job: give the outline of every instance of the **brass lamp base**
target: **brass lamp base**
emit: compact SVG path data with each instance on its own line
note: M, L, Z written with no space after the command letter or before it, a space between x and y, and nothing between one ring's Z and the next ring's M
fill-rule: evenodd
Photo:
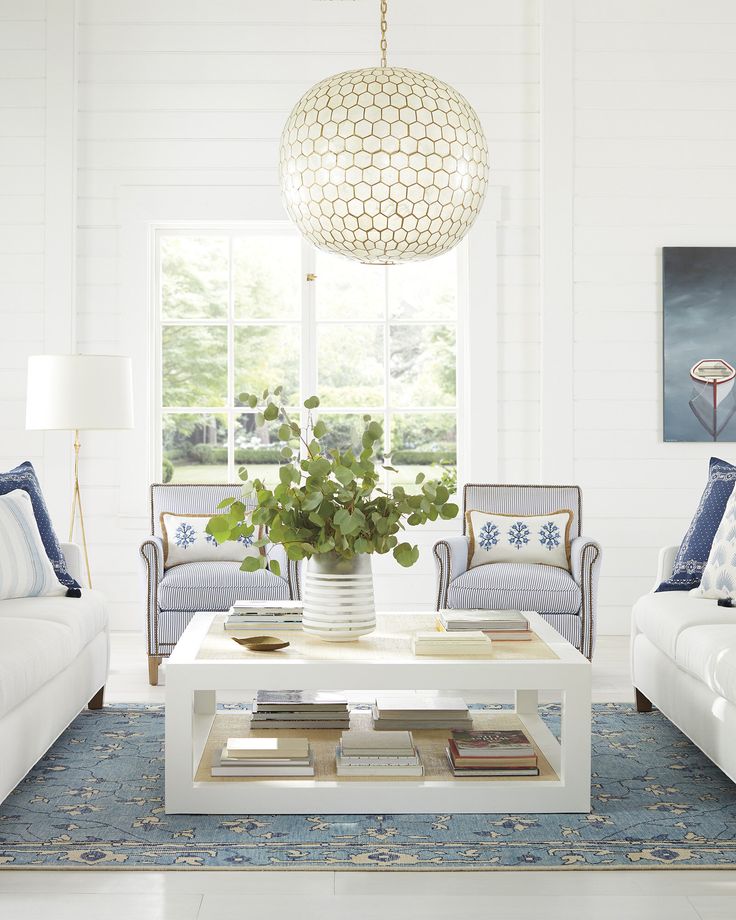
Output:
M74 465L74 482L69 533L69 542L73 542L76 519L78 508L83 550L89 587L92 588L92 583L85 528L79 480L79 457L81 446L79 439L79 429L75 430L74 444L73 445L75 454Z

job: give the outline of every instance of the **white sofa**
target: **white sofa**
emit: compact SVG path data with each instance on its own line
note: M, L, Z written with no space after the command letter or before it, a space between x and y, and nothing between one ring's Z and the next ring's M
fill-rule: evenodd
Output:
M631 640L631 669L638 711L645 712L656 706L718 766L736 783L736 608L719 607L716 600L693 597L686 591L664 592L657 593L653 591L638 600L632 609ZM661 549L656 585L671 575L678 546Z
M109 634L108 615L103 595L85 588L80 599L57 596L0 600L0 802L2 802L84 707L100 708L109 665ZM69 571L78 581L81 577L81 552L75 544L62 544Z

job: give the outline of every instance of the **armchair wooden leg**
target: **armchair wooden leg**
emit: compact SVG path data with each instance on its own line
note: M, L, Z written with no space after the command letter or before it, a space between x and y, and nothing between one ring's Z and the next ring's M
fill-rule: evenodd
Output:
M637 712L642 713L647 713L652 711L653 706L651 702L638 688L635 688L635 699Z
M105 688L104 685L93 697L88 704L88 710L98 710L102 709L103 705L104 692Z
M152 686L158 686L158 670L162 661L162 657L149 656L148 659L149 684Z

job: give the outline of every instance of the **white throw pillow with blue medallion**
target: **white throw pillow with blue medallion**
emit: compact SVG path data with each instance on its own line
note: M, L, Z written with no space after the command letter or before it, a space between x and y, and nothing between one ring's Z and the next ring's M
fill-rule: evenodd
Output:
M257 557L263 551L253 543L260 538L261 528L257 526L250 537L241 537L236 541L226 541L221 544L210 534L205 531L212 514L183 514L164 512L160 516L160 521L164 552L164 568L190 562L213 562L218 561L241 562L247 556Z
M469 542L468 568L491 563L507 563L512 562L549 565L570 570L570 530L573 514L570 509L561 509L542 515L511 515L470 510L466 512L467 531Z
M19 489L0 496L0 599L53 595L64 595L67 589L60 584L45 550L34 514L30 496L25 490Z

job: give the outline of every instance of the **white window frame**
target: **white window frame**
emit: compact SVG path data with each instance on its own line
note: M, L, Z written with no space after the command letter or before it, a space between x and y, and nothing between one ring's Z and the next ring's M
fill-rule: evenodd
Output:
M163 415L209 414L227 417L228 478L234 479L238 468L234 461L234 437L236 417L248 411L235 405L234 380L234 331L236 326L301 325L300 376L301 399L318 392L317 336L318 326L340 325L341 320L317 320L316 309L318 276L314 282L308 277L317 275L317 251L307 240L301 238L301 308L299 316L292 320L258 319L249 321L235 318L232 278L232 245L235 235L299 233L289 221L245 221L236 225L210 221L178 226L154 226L151 233L152 329L154 362L152 388L151 466L155 470L161 470L163 454ZM384 356L383 403L381 407L359 406L348 407L322 405L319 410L327 414L380 414L384 423L384 440L388 457L391 451L391 415L455 415L457 468L459 473L464 468L461 436L462 396L465 392L464 332L467 327L468 306L467 301L468 286L464 281L467 270L467 243L463 240L455 250L457 261L456 318L451 321L414 319L391 320L388 310L388 273L384 292L386 311L383 320L350 318L346 324L383 327L384 333ZM229 244L229 273L227 314L221 319L163 319L161 312L161 267L160 246L161 236L228 236ZM455 329L456 374L455 405L446 407L393 407L390 400L390 343L389 328L393 326L452 325ZM227 397L225 406L164 407L162 389L163 364L162 331L164 326L199 326L223 326L228 329L227 380Z

